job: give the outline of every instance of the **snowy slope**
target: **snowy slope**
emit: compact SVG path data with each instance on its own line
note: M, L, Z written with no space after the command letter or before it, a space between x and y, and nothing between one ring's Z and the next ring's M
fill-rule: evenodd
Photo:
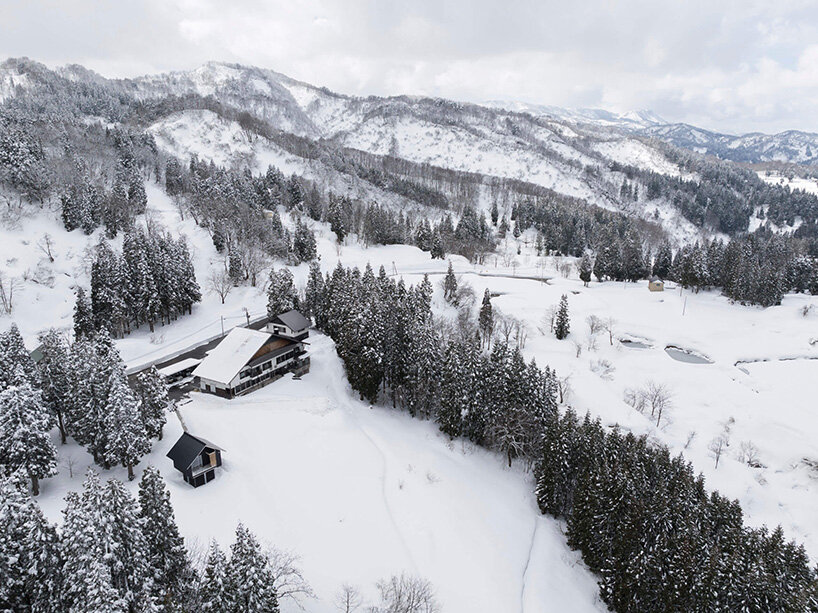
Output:
M336 610L332 601L343 582L359 586L370 600L375 598L374 582L391 574L407 572L431 579L445 611L455 613L482 611L605 611L597 600L595 580L575 553L567 549L558 522L538 515L529 475L503 467L502 458L460 442L452 444L431 425L386 409L372 409L353 398L331 340L319 335L311 336L312 371L299 382L289 376L249 396L230 401L198 393L180 410L190 431L209 438L225 449L223 469L214 482L198 490L187 485L164 456L182 431L173 414L164 436L144 463L159 467L169 486L178 523L189 545L215 538L227 547L237 522L242 521L265 542L297 553L318 598L304 602L307 612L326 613ZM63 466L74 457L75 479L70 479L65 468L59 477L45 482L39 500L51 519L59 522L63 495L79 487L89 456L73 445L59 448ZM284 604L285 612L299 610L290 603ZM123 479L119 469L109 472Z

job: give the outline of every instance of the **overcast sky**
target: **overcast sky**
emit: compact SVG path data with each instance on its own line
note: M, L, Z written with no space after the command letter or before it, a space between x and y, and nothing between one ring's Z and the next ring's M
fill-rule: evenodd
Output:
M404 0L398 1L374 0L0 0L0 57L27 56L52 66L79 62L107 76L134 76L147 73L193 68L211 59L268 67L298 79L348 94L423 94L476 102L501 99L574 107L597 107L617 111L650 109L671 121L684 121L712 129L735 132L798 129L818 131L818 3L814 0Z

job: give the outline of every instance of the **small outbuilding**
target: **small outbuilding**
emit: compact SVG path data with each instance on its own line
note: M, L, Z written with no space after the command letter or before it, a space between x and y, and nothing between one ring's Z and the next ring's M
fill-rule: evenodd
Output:
M174 467L182 473L184 480L194 487L197 487L215 479L215 468L222 466L222 459L221 455L224 450L203 438L184 432L168 453L167 456L173 461Z
M651 292L660 292L664 291L664 281L658 278L651 278L649 281L648 287Z
M267 331L272 334L296 340L303 340L308 337L310 324L309 320L302 315L299 311L293 309L282 314L277 315L270 320L267 325Z

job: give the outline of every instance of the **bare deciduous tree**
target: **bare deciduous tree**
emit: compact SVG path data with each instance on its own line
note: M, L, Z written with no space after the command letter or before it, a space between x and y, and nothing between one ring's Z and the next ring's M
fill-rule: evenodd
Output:
M571 274L574 267L572 262L568 260L564 259L560 261L557 267L558 271L563 278L568 278Z
M304 611L302 600L309 598L315 598L315 594L307 581L298 565L300 560L298 556L288 551L281 550L273 546L267 546L265 552L269 560L270 568L273 578L273 585L279 600L286 599L290 600Z
M717 469L719 464L720 458L728 442L723 433L712 439L708 446L711 457L713 457L715 461L715 468Z
M14 298L15 290L20 287L20 281L15 277L5 277L0 271L0 307L4 313L11 314L14 306Z
M212 270L207 280L208 288L219 296L223 305L227 296L233 288L233 282L229 275L228 271L223 267Z
M764 466L760 461L758 448L750 441L743 441L740 445L737 459L741 462L755 468L760 468Z
M53 240L51 236L46 232L39 240L37 243L37 247L49 258L49 261L53 263L55 260L53 253Z
M640 413L645 413L649 408L651 417L656 420L656 426L659 427L663 418L672 406L672 394L666 386L649 380L643 389L632 389L630 388L625 390L624 401Z
M357 588L349 584L343 584L335 600L335 607L343 613L352 613L360 608L362 604L362 598Z
M438 613L440 609L434 596L434 591L430 582L425 579L402 574L398 576L393 576L387 580L377 582L381 602L376 606L370 609L371 613Z
M609 341L611 346L613 346L613 336L615 332L616 324L617 323L615 319L611 317L609 317L604 320L603 324L603 328L609 335Z
M595 315L590 315L586 318L586 322L588 325L590 334L595 335L604 329L604 322L600 318Z

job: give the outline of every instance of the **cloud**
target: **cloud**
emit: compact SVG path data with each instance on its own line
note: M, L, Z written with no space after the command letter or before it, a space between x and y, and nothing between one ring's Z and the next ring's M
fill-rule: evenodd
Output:
M0 10L0 54L29 56L51 64L77 62L111 76L129 76L149 72L191 68L213 59L268 67L300 79L353 95L427 94L463 100L513 99L566 106L598 106L618 111L649 108L670 119L725 131L801 129L818 130L814 101L818 90L818 9L810 0L688 0L684 2L649 0L590 0L572 3L554 0L415 0L409 4L370 0L132 0L126 3L101 3L91 0L65 0L58 2L4 3Z

